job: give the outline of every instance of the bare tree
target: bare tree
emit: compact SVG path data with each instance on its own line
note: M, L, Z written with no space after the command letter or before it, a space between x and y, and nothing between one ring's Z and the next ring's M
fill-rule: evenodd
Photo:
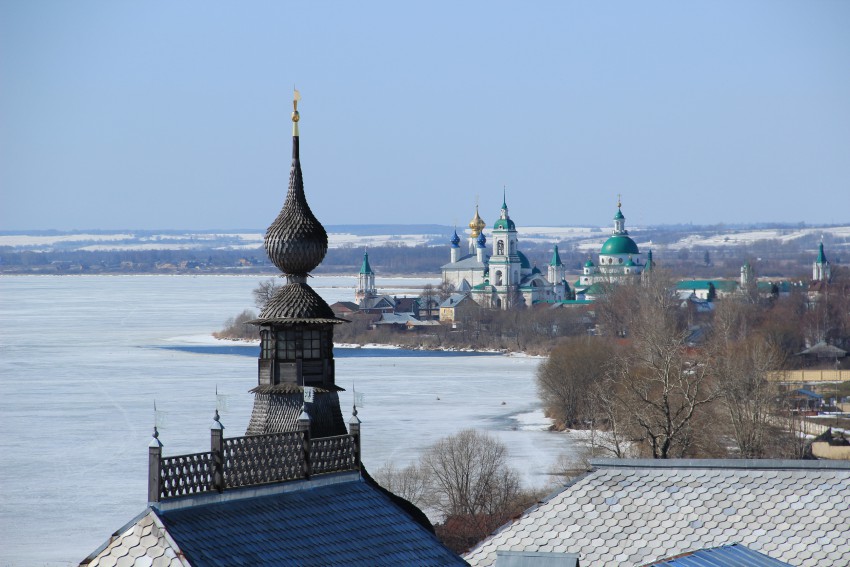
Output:
M255 304L258 309L262 310L275 293L280 286L275 279L269 279L259 283L257 287L252 292Z
M381 486L393 493L407 500L420 508L427 505L426 496L427 485L426 478L421 468L415 463L401 469L396 469L391 462L387 462L374 476Z
M440 291L431 284L425 284L420 295L421 307L424 311L425 318L430 319L434 318L432 313L435 308L439 306Z
M428 489L428 506L443 517L443 524L435 526L438 537L453 550L461 553L488 535L495 529L539 498L539 493L521 489L518 473L507 464L507 447L493 437L468 429L450 437L444 438L432 445L421 458L419 467L426 480Z
M440 300L443 301L449 298L453 294L455 293L456 289L455 285L447 281L442 281L437 288L437 292Z
M587 421L592 419L590 399L595 384L601 381L605 374L605 365L614 346L603 339L595 337L580 337L565 340L552 350L548 359L541 363L537 372L538 391L549 416L567 427L581 426Z
M507 465L507 448L495 438L468 428L453 436L439 440L422 456L421 465L436 496L433 503L444 516L459 515L478 516L493 514L503 509L516 495L520 489L517 472Z
M615 392L618 387L617 383L607 375L604 379L594 384L588 400L592 417L589 444L590 457L595 457L600 450L602 454L618 458L626 458L632 456L634 444L632 440L633 435L630 431L630 417L627 408L619 402Z
M723 392L722 400L740 456L747 458L764 458L769 456L772 439L776 437L775 417L777 406L778 388L768 380L768 374L782 367L783 355L779 347L771 343L772 333L765 335L753 330L754 320L761 317L761 313L753 313L752 304L726 300L717 306L713 323L710 352L717 384Z
M214 337L220 339L241 339L254 340L259 339L259 332L256 326L247 322L256 319L257 315L251 309L247 309L235 317L229 318L224 322L224 328L220 331L212 333Z
M654 277L645 281L639 293L634 294L634 303L626 321L632 343L613 359L608 371L616 401L628 409L628 416L635 434L645 445L653 458L666 458L686 455L693 444L692 420L721 394L710 382L710 359L691 352L686 342L689 332L670 281L665 278Z

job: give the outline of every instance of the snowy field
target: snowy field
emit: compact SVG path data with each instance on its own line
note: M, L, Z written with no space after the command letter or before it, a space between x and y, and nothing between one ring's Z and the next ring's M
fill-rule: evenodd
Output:
M239 276L146 276L0 276L0 433L2 505L0 509L0 565L75 565L146 506L147 446L154 420L153 401L166 419L160 435L167 455L203 451L209 446L209 425L216 405L215 388L228 400L222 419L228 436L244 435L253 402L249 390L256 382L256 346L239 345L241 352L220 353L228 347L208 337L227 318L251 306L251 291L263 277ZM389 460L399 467L414 461L422 450L439 438L470 427L492 432L509 445L511 460L528 484L540 486L549 482L547 472L561 454L573 454L576 446L570 436L544 431L549 424L541 415L533 378L539 359L507 356L340 348L335 350L344 416L350 411L352 388L365 394L365 403L358 413L363 421L363 459L372 472ZM353 299L354 278L314 278L311 282L328 302ZM430 280L383 279L389 293L409 293Z
M105 233L99 231L95 233L61 233L40 235L22 234L0 234L0 247L7 246L21 250L44 251L55 249L97 251L124 250L183 250L204 249L251 250L262 248L264 232L235 231L168 233L159 234L128 231ZM675 242L665 244L665 248L672 250L697 247L729 247L749 245L761 240L793 241L804 237L830 235L834 241L833 246L847 246L850 242L850 226L832 227L797 227L793 228L696 232ZM595 252L610 234L612 226L592 227L544 227L519 225L518 231L521 241L538 244L571 243L578 249ZM368 248L391 245L421 246L436 243L448 243L452 230L449 226L441 233L407 233L399 226L400 233L366 235L347 232L329 232L329 248L355 247ZM652 242L641 238L642 227L630 225L630 233L642 249L652 247ZM469 230L458 230L461 238L468 238Z

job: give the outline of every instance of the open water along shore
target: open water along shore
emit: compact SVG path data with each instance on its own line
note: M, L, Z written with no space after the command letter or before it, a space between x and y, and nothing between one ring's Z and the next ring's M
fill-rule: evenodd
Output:
M254 345L222 343L209 336L228 318L252 305L251 290L268 277L220 276L13 276L0 278L0 449L4 457L0 469L3 503L0 509L0 565L75 565L146 506L147 448L154 421L154 401L164 420L160 433L166 455L203 451L209 446L209 427L216 404L216 388L227 404L221 415L228 436L244 435L253 401L249 390L256 385L257 349ZM363 393L366 401L358 410L363 421L363 461L373 473L387 461L402 467L416 460L423 449L439 438L470 427L490 432L508 444L512 462L528 485L542 486L549 481L547 473L560 454L575 454L571 437L547 431L533 380L539 359L492 354L336 347L337 383L346 390L340 396L345 417L350 413L353 389ZM354 278L313 278L309 283L329 302L353 299ZM397 286L420 286L429 280L398 279Z

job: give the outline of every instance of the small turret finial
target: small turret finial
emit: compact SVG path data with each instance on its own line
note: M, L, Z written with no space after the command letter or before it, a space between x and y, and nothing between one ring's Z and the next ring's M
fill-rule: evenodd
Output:
M621 194L618 193L618 198L617 205L618 209L621 208L622 204L621 203Z

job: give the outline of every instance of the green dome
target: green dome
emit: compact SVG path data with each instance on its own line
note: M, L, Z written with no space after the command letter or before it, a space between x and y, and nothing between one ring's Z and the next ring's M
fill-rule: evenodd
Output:
M625 218L621 211L622 210L618 208L618 210L614 217L614 220L624 220Z
M614 235L607 240L602 247L600 254L605 255L635 254L639 254L638 246L636 244L631 238L625 235Z
M513 220L509 219L499 219L494 223L493 230L499 229L508 230L515 230L515 224Z
M584 266L587 267L594 267L594 262L593 264L592 260L588 259L585 263Z

